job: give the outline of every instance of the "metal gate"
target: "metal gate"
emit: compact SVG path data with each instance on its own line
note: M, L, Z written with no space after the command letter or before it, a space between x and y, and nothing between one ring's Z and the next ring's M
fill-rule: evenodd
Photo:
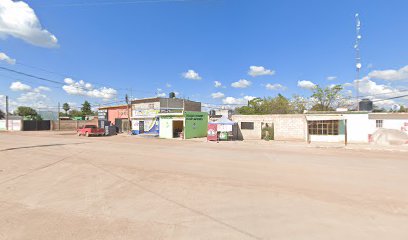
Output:
M122 119L120 118L116 118L115 121L115 125L118 133L121 133L123 131L122 126Z
M49 120L24 120L23 123L23 131L35 131L50 130L51 128L51 121Z

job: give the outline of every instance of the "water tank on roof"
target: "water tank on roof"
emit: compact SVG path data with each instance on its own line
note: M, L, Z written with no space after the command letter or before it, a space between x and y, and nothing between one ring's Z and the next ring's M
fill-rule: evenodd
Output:
M209 116L210 115L212 117L216 115L216 111L214 110L210 110Z
M367 111L371 112L373 109L373 102L371 100L367 99L362 99L359 103L359 110L362 111Z
M174 92L170 92L169 94L169 98L175 98L176 96Z

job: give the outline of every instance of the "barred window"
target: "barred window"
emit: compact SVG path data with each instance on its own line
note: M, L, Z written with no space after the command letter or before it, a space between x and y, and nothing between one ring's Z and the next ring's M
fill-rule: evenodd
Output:
M254 122L241 122L241 129L245 129L252 130L254 129Z
M383 128L383 120L376 120L376 128Z
M310 121L308 122L308 126L309 134L314 135L339 135L339 120L325 120L321 121Z

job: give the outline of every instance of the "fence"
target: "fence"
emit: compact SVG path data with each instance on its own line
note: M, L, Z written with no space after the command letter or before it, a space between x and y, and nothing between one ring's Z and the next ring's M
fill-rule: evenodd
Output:
M85 125L98 125L98 122L97 118L92 119L94 120L67 120L55 121L51 121L51 130L58 131L58 130L65 131L74 131L78 129L78 128L82 128Z
M23 131L35 131L50 130L51 128L51 121L49 120L24 120L23 123Z
M8 130L11 131L21 131L22 129L22 120L10 120L12 119L8 120ZM6 120L0 120L0 131L4 131L7 130L6 125Z

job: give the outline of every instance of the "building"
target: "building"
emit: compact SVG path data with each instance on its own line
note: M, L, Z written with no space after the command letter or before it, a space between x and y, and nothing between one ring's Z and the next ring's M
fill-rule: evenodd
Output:
M181 138L188 139L202 137L207 137L208 117L208 113L203 112L184 111L180 113L160 113L159 116L159 134L160 138L168 138L166 139L175 138Z
M160 116L169 115L176 117L183 116L185 111L197 112L201 112L201 103L184 99L174 98L166 98L157 97L153 98L138 99L131 101L132 111L131 117L132 123L132 133L136 135L141 134L148 134L159 135L159 124ZM180 124L179 122L174 124Z
M126 105L107 106L98 108L98 120L107 122L117 127L117 131L120 132L126 132L130 129L129 116L130 110L129 110L127 105L125 104Z
M306 114L284 114L262 115L233 115L232 120L237 122L239 127L238 138L243 140L254 139L262 139L267 135L272 135L272 139L277 140L300 141L316 142L363 143L368 143L372 134L376 132L378 128L393 129L408 133L408 113L380 113L358 112L309 112Z
M305 116L302 114L274 114L270 115L232 115L232 120L238 123L238 140L248 140L263 139L266 135L270 135L272 139L277 140L305 141L307 135L306 128L307 124ZM267 132L268 129L273 129L271 133Z

